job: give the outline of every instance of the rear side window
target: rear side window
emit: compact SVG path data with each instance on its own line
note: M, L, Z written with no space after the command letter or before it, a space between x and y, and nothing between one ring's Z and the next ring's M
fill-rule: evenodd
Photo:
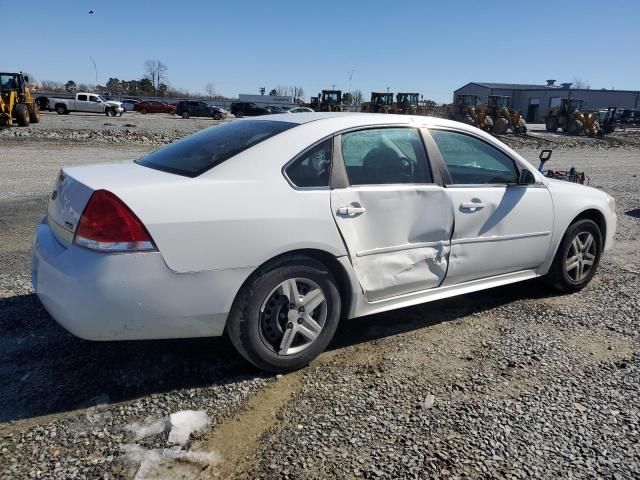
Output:
M87 101L87 95L78 95L77 99L79 100L77 101Z
M288 166L285 171L286 175L293 184L297 187L305 188L314 187L328 187L331 166L332 140L328 139L305 153Z
M296 126L296 123L262 120L245 120L231 122L211 127L155 151L136 161L138 164L151 168L189 177L195 177L205 172L245 150L271 137Z

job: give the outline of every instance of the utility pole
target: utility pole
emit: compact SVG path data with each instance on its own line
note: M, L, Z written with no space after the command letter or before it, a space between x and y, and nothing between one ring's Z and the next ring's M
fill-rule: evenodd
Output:
M98 76L96 63L92 56L89 57L92 63L93 63L95 75L95 88L97 92L98 80Z
M355 69L353 69L349 72L346 73L348 73L349 81L349 93L351 93L352 87L352 77L355 72Z

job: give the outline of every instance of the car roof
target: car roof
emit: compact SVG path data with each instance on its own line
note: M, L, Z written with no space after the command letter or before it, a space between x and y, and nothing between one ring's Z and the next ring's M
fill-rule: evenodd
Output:
M346 120L350 120L350 123L360 123L364 125L387 124L403 124L432 125L451 126L464 129L468 125L441 118L412 115L389 114L373 113L347 112L302 112L295 115L295 117L289 116L283 116L282 114L266 115L250 118L253 120L261 120L282 121L301 125L306 123L322 121L327 122Z

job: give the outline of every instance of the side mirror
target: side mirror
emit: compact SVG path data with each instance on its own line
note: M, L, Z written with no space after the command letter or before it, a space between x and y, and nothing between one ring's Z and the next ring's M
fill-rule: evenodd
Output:
M551 158L552 154L552 150L548 149L544 149L546 150L542 150L539 156L540 162L538 169L541 173L542 172L544 168L544 164Z
M536 180L534 175L531 171L527 169L524 169L520 172L518 184L523 185L527 185L535 183Z

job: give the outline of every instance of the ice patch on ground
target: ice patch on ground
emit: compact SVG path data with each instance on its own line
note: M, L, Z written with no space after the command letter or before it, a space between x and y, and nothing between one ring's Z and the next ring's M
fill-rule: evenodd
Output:
M132 424L127 426L126 429L134 434L136 440L140 440L150 436L162 433L168 430L170 426L169 419L165 417L166 418L157 419L152 417L148 417L142 422L135 422Z
M210 417L203 411L186 410L174 413L170 415L171 432L170 430L168 441L173 444L183 445L187 443L191 434L199 431L208 426L211 422Z
M133 480L171 480L199 478L201 473L209 467L217 464L220 460L220 456L217 452L189 451L182 450L181 447L175 447L163 449L146 449L136 444L128 444L123 447L125 455L124 460L139 466Z

